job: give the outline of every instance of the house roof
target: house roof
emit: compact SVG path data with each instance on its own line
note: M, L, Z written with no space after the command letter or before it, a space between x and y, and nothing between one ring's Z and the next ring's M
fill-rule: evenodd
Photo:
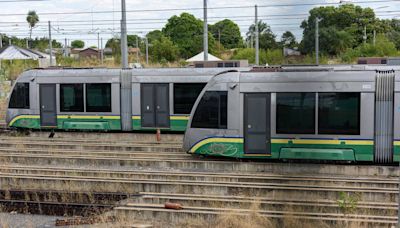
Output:
M186 62L205 61L204 60L204 52L202 52L186 60ZM208 60L206 61L219 61L222 60L217 57L208 53Z
M0 59L10 60L25 59L32 59L36 60L42 58L46 58L47 56L42 53L41 52L28 49L22 48L12 45L0 49Z

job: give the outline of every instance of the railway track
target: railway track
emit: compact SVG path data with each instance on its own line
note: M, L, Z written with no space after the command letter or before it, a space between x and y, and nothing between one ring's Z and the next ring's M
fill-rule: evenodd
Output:
M343 223L371 227L389 227L397 222L398 176L398 167L385 166L286 163L270 162L241 162L216 158L205 159L189 155L182 151L178 140L166 143L155 142L152 134L148 139L142 138L129 141L124 139L120 141L91 139L92 136L76 138L12 137L0 137L0 178L1 188L16 191L27 189L33 192L53 191L57 192L64 191L81 192L89 194L101 194L105 192L118 195L121 191L131 196L127 199L123 199L110 213L119 217L136 218L142 221L153 221L161 227L175 227L193 218L211 223L226 215L247 219L253 214L271 220L279 226L288 218L319 225L322 220L324 224L343 226ZM35 201L28 197L28 199L8 198L14 201L14 205L31 205L34 209ZM163 207L165 202L176 202L184 205L183 210L168 210ZM96 201L92 203L110 209L111 203ZM78 208L84 208L86 201L71 202L71 209L76 202ZM7 198L2 197L0 203L7 204ZM164 221L173 221L166 225Z

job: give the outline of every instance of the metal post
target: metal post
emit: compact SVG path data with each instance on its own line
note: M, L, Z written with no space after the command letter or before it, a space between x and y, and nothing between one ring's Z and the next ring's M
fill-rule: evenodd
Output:
M136 49L137 47L136 54L136 62L139 63L140 62L139 57L139 47L138 36L136 36Z
M53 58L52 54L53 56L52 49L52 45L51 30L51 23L52 22L48 21L49 37L49 44L50 60L50 66L54 65L53 64L53 59L51 58Z
M127 36L126 17L126 4L125 0L121 0L121 9L122 13L121 26L121 58L122 56L121 62L122 68L128 68L128 55L127 40Z
M3 44L2 34L0 34L0 48L4 47L3 46L3 45L2 42Z
M13 45L12 44L12 40L10 36L9 41L9 46Z
M219 49L219 53L221 53L221 32L219 28L218 31L218 35Z
M320 19L318 18L316 18L315 23L315 43L316 65L319 65L319 23Z
M29 49L29 43L27 38L26 41L26 48Z
M366 44L367 38L366 25L364 25L364 35L363 36L364 44Z
M64 50L64 57L68 57L68 49L67 40L65 37Z
M204 57L204 61L208 61L208 30L207 13L207 0L203 0L204 5L203 9L204 13L204 23L203 40L203 45Z
M103 42L103 38L101 38L100 43L101 41L100 47L101 53L100 51L101 57L101 63L103 66L104 62L104 53Z
M375 47L376 43L376 30L374 30L373 33L373 44Z
M259 34L258 17L258 9L256 4L255 6L255 63L258 67L259 63Z
M149 38L145 37L146 47L146 62L147 66L149 63L149 46L148 39Z
M100 49L100 37L99 33L97 33L97 38L98 44L97 47L99 51Z

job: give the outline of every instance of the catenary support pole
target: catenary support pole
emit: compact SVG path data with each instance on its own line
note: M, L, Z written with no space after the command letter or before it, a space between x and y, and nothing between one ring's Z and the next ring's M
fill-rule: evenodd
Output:
M127 36L126 17L126 4L125 0L121 0L121 9L122 13L121 26L121 58L122 56L121 62L122 68L128 68L128 55L127 40Z
M147 66L149 63L149 46L148 39L149 38L145 37L146 47L146 62Z
M203 40L203 45L204 57L204 61L208 61L208 30L207 7L207 0L203 0L203 4L204 4L203 8L204 16L204 23Z
M53 66L53 57L52 44L51 29L51 23L49 20L48 22L49 38L49 50L50 54L49 52L50 56L50 66Z
M315 23L315 49L316 65L319 65L319 23L320 19L318 18L316 18Z
M100 45L101 50L100 48L101 52L100 51L101 54L101 63L103 66L104 62L104 53L103 42L103 38L100 39L100 43L101 47Z
M258 17L258 8L256 4L255 6L255 63L258 67L259 63L259 34Z

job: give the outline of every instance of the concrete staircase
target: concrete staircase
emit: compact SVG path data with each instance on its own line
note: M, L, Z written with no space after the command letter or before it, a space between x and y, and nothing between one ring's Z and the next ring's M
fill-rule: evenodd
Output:
M162 135L162 142L157 142L154 134L134 134L84 133L76 132L56 133L55 138L49 139L46 133L36 132L29 136L14 137L5 135L0 137L0 182L3 189L42 191L74 191L92 193L125 193L133 196L119 203L109 214L127 221L152 223L153 227L227 227L268 227L389 227L397 223L398 175L398 168L394 166L316 164L240 161L223 159L195 157L187 154L181 149L182 135ZM171 210L164 207L166 202L179 203L184 207L180 210Z

